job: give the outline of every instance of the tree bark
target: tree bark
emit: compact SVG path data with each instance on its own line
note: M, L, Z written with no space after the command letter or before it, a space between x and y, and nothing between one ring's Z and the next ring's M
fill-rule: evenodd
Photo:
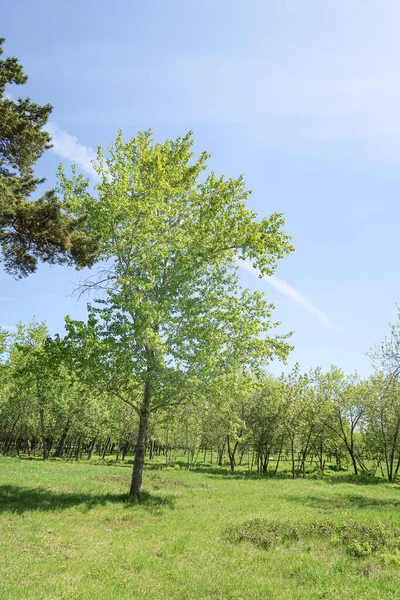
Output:
M102 459L105 459L106 453L110 442L110 438L109 437L106 441L106 442L103 449L102 455Z
M92 457L96 446L97 440L99 436L99 432L97 432L90 445L88 453L87 460L90 460Z
M76 451L76 459L79 463L80 458L81 448L81 442L82 438L81 434L78 438L77 446Z
M152 460L154 458L155 446L155 440L153 439L150 444L149 455L150 460Z
M151 384L149 380L146 380L144 387L143 401L140 413L139 428L137 442L135 450L134 463L130 491L130 496L133 498L140 499L141 493L142 481L147 439L148 427L150 413L151 397Z
M357 475L358 475L358 468L356 458L352 446L350 449L349 447L349 452L353 466L354 474Z
M228 454L230 462L230 468L232 473L233 473L236 465L236 461L235 458L236 452L238 445L238 441L236 441L232 449L230 442L230 437L231 436L227 435L227 444Z
M42 406L39 408L40 424L42 441L43 451L43 461L47 460L48 456L47 445L45 434L44 410Z
M291 455L292 473L292 478L294 479L296 478L295 463L294 445L294 441L291 437Z
M68 418L67 422L61 436L56 450L54 454L55 458L56 457L62 458L64 456L65 448L65 444L71 422L71 418Z

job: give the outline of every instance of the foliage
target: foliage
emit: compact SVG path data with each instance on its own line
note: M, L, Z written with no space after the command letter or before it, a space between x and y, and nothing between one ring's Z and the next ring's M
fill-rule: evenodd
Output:
M331 519L315 520L310 522L292 521L272 521L260 519L256 519L230 527L227 531L228 538L232 543L243 542L251 542L266 550L276 545L311 538L322 538L343 548L350 556L365 557L383 549L394 550L399 549L400 543L400 526L393 523L382 523L375 525L352 519L338 523Z
M35 200L30 199L37 187L45 179L38 179L34 173L34 165L47 149L51 147L51 138L44 128L53 108L48 104L41 106L26 98L12 99L6 92L6 85L13 84L19 86L27 83L27 77L16 58L0 59L0 244L2 257L6 271L18 277L23 277L36 270L38 260L53 263L65 262L85 266L93 264L96 255L98 243L97 239L86 235L83 229L84 216L79 219L72 218L66 211L53 190L48 191L41 197ZM2 45L5 39L0 38L0 58L3 53Z
M274 355L285 359L290 348L284 335L270 335L276 324L271 320L273 308L260 293L241 288L238 275L238 259L251 260L263 275L273 273L277 260L292 250L288 236L282 231L283 215L275 214L260 221L246 206L248 195L243 178L229 179L211 174L205 176L207 152L194 159L192 134L162 143L155 142L150 132L145 132L125 143L120 133L109 151L109 158L104 158L100 149L95 167L100 180L93 197L89 192L87 181L75 174L69 180L60 168L60 187L65 203L78 219L85 215L88 235L101 239L99 258L106 262L101 279L88 284L88 288L106 292L89 309L88 323L67 322L69 336L67 345L77 365L110 392L135 408L140 418L131 491L132 495L140 495L143 464L150 417L153 410L188 401L188 397L202 396L201 388L231 369L251 370L256 374Z

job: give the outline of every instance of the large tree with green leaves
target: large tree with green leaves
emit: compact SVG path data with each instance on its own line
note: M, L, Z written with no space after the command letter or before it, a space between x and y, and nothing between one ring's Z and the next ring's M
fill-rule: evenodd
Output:
M31 197L44 179L38 179L34 173L34 165L47 149L51 147L50 135L43 129L53 108L48 104L41 106L26 98L12 99L6 92L6 85L11 84L22 85L27 82L27 77L17 59L13 58L0 59L0 248L5 270L18 277L23 277L34 271L39 260L51 263L73 263L79 266L87 266L93 264L98 244L97 239L87 236L83 230L84 214L78 219L71 218L53 190L45 192L43 196L33 201ZM0 58L3 53L2 46L4 39L0 37Z
M100 150L95 167L100 181L93 196L90 192L88 181L78 174L68 178L60 170L60 188L69 211L78 220L85 216L87 235L101 240L99 254L104 266L98 279L87 284L102 293L91 310L88 324L68 322L69 340L74 353L95 386L103 382L107 390L134 406L139 417L139 427L130 494L137 497L140 493L149 419L152 410L174 403L185 402L223 372L237 366L257 370L275 356L285 358L290 348L284 336L271 336L273 306L260 293L241 288L238 273L238 260L250 260L259 270L261 275L272 274L278 260L292 250L289 238L283 231L284 216L276 213L261 220L246 205L248 196L243 177L234 180L206 173L208 153L194 159L192 134L158 144L153 140L151 132L144 132L125 143L120 133L106 159Z

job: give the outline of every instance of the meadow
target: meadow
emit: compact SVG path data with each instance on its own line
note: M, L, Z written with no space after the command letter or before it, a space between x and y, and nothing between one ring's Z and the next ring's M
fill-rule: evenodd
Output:
M400 539L395 525L400 526L400 485L331 471L319 478L290 479L283 471L278 478L261 477L243 470L231 475L229 469L203 464L189 471L181 464L168 466L155 462L146 465L142 503L129 501L127 495L132 465L101 462L43 461L2 457L0 464L0 600L88 600L149 598L156 600L212 599L229 600L346 598L385 599L400 597Z

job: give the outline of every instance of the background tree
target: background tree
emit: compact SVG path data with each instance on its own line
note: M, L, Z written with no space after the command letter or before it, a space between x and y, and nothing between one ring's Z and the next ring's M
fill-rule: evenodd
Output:
M261 390L258 392L252 413L249 420L251 432L251 443L256 455L257 471L265 474L268 470L272 454L275 460L275 474L279 466L283 448L287 435L286 429L284 424L286 417L284 400L283 384L271 376L267 376L263 379Z
M15 100L6 95L6 86L10 84L23 85L28 80L16 58L0 59L0 245L2 257L6 271L18 277L26 276L36 269L38 260L53 263L73 263L79 266L88 266L92 264L96 255L98 241L84 232L84 215L75 220L68 214L53 190L48 191L41 197L35 200L30 199L36 188L45 180L35 177L33 168L35 163L51 145L50 135L43 129L53 108L48 104L41 106L27 98ZM0 38L0 58L3 53L4 38Z
M340 369L334 367L326 374L323 388L323 392L328 403L328 410L331 415L329 426L333 432L344 446L352 464L355 476L361 470L366 470L362 455L363 445L363 438L362 433L365 422L368 394L368 385L355 374L346 376Z
M370 410L371 429L372 437L377 442L385 461L388 480L392 481L398 474L400 466L400 347L400 313L398 313L398 321L391 326L390 336L374 348L369 354L373 361L376 371L376 376L372 381L372 401L369 406Z
M365 445L371 455L377 457L379 466L381 458L385 468L385 473L388 481L393 481L396 477L399 471L400 465L400 391L399 382L396 378L382 375L384 373L379 373L371 378L370 382L367 409L367 415L368 427L366 433Z

